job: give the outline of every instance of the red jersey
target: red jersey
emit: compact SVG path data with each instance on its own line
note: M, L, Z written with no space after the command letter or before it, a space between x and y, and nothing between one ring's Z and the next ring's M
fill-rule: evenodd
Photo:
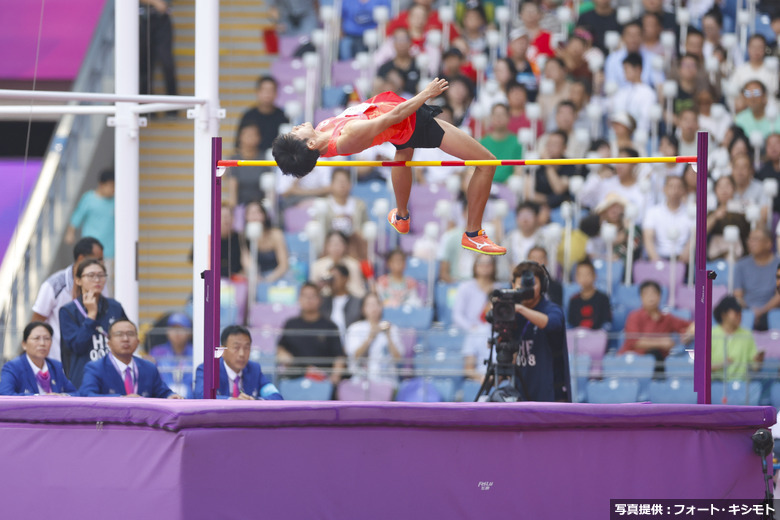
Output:
M327 152L320 156L325 157L331 157L339 155L352 155L337 152L337 141L345 124L352 120L367 120L374 119L389 112L398 105L406 100L391 92L383 92L361 104L348 108L337 116L323 120L316 127L316 131L332 131ZM406 143L411 137L414 131L416 122L416 113L400 122L389 127L373 139L371 147L387 142L398 145Z

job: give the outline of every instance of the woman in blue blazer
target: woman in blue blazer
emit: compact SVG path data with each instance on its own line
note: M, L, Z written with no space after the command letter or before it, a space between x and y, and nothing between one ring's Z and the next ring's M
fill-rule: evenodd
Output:
M80 388L86 363L100 359L108 353L107 331L115 321L127 319L121 304L115 300L101 295L106 282L106 269L100 261L93 259L83 260L77 267L74 279L77 289L78 297L60 309L61 351L63 362L67 375L76 387Z
M77 394L77 390L64 374L61 362L47 358L51 347L53 330L49 324L35 321L28 324L23 331L23 340L22 345L24 352L21 356L5 364L0 372L0 395L62 395Z

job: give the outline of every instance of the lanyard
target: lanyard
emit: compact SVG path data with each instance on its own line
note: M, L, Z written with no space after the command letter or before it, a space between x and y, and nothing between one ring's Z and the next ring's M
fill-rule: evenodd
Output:
M79 311L86 320L89 316L81 303L78 299L74 299L73 301ZM107 339L108 339L108 335L103 328L99 323L96 327L96 331Z

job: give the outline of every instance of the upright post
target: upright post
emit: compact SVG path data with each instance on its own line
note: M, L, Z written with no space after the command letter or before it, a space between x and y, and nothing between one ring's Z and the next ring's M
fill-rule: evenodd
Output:
M138 324L139 312L139 294L137 260L137 253L139 209L139 116L132 110L138 103L128 102L116 102L116 113L113 123L115 127L115 170L116 186L115 209L115 244L114 297L121 302L127 317ZM117 95L139 95L139 0L116 2L115 23L116 44L115 49L115 89Z
M219 383L220 372L218 368L219 359L215 354L216 349L220 344L219 338L220 326L220 284L221 262L221 177L217 173L217 161L221 160L222 139L218 138L212 138L211 157L211 206L210 259L209 269L203 272L204 284L204 394L203 399L215 399Z
M212 154L212 137L219 135L219 118L222 112L219 106L219 0L195 2L195 95L202 99L206 99L206 103L188 111L188 117L195 119L194 130L194 154L193 231L193 275L192 279L193 303L193 373L199 364L204 362L203 349L212 339L205 334L203 318L205 313L202 273L209 268L210 229L212 224L211 213L205 209L211 207L212 193L212 178L206 165L215 160ZM204 388L208 388L208 380L204 380ZM215 161L210 169L217 167Z
M708 132L698 132L697 141L697 201L696 224L696 266L695 313L694 372L694 388L697 394L697 404L711 404L711 326L712 300L712 281L710 277L715 273L706 270L706 229L707 207L708 147Z

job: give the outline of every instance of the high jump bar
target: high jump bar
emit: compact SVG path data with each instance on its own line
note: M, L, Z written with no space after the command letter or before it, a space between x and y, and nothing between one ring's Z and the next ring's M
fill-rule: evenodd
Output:
M678 157L638 157L559 159L499 160L428 161L338 161L318 161L316 166L343 167L455 167L478 166L546 166L569 165L610 164L682 163L696 163L697 156L680 156ZM221 160L217 162L217 167L240 167L244 166L271 167L277 166L276 161L264 160Z

